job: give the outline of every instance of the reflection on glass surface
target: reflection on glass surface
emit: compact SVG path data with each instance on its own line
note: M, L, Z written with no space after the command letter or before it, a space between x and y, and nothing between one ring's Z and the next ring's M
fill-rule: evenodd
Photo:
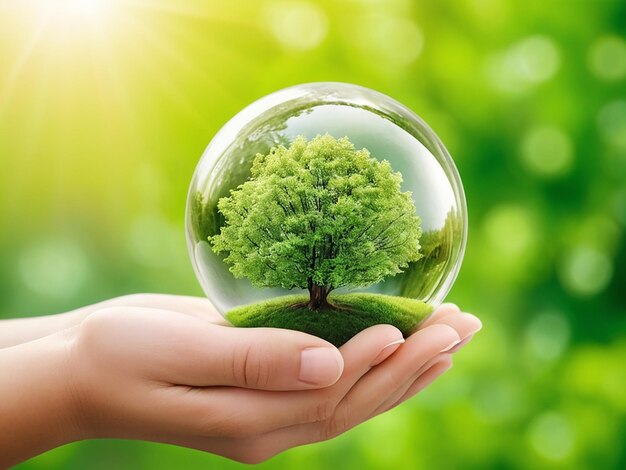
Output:
M207 237L217 234L225 221L217 208L217 202L249 178L252 161L258 153L267 154L273 146L288 146L298 135L310 139L327 133L336 138L348 137L357 149L366 148L375 159L389 161L393 170L401 173L403 178L402 190L411 192L423 231L420 241L423 257L399 274L367 288L354 290L409 297L427 302L435 306L444 299L458 273L464 249L466 234L466 212L464 194L456 168L442 143L424 122L411 111L385 95L357 86L338 83L317 83L292 87L265 97L246 108L225 125L209 145L197 167L190 189L187 210L187 234L192 262L205 293L222 313L236 306L294 292L278 288L266 289L255 288L246 279L234 279L222 257L214 254Z

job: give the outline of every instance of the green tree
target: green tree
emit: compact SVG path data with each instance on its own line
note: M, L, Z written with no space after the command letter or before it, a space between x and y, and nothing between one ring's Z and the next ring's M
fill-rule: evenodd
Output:
M376 161L366 149L356 150L347 137L336 139L327 134L308 141L303 137L296 138L289 148L282 146L273 147L267 155L257 154L252 165L250 179L231 192L231 196L219 199L218 208L225 218L225 223L219 234L209 238L215 252L228 252L224 262L231 264L230 270L237 278L248 277L256 287L307 288L310 293L309 308L316 309L328 306L327 297L331 290L346 286L368 286L400 272L411 262L420 259L420 222L409 192L401 192L402 175L394 173L388 161Z

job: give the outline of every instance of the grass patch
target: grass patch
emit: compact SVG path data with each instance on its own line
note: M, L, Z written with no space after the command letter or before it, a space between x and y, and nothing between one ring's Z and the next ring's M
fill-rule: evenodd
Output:
M272 327L290 329L305 332L322 338L339 347L363 329L378 324L390 324L396 326L405 337L411 334L415 329L432 311L432 307L422 301L401 297L368 293L331 294L328 299L332 308L314 311L303 305L309 300L308 294L283 296L265 301L238 307L227 313L226 319L237 327Z

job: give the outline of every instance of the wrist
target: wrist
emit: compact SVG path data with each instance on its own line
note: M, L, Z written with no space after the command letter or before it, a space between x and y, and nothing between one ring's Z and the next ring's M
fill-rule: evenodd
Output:
M83 438L76 398L72 387L71 348L73 340L71 329L60 333L44 337L40 339L0 350L0 434L0 467L14 464L50 449Z

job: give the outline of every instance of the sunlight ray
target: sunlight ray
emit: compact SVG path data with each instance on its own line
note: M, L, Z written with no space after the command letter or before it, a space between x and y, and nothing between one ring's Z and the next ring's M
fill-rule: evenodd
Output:
M166 0L158 2L143 0L130 0L127 6L137 8L144 12L157 13L166 15L167 21L159 22L159 28L167 28L168 32L190 45L197 44L193 33L194 28L187 27L181 28L179 21L171 21L173 14L196 22L200 22L208 28L212 25L216 25L242 28L242 35L259 35L259 25L255 15L250 15L248 9L246 14L236 14L240 10L231 8L225 9L218 3L214 4L209 13L205 4L198 6L184 5L179 3L175 5ZM219 57L221 64L225 64L229 69L239 69L240 73L250 71L250 61L254 62L254 55L243 53L225 43L217 43L213 41L203 41L201 46L214 57ZM167 54L179 61L185 60L185 67L202 79L212 79L206 74L206 70L197 67L193 61L187 60L175 49L141 24L145 32L151 35L159 49L168 48ZM219 85L219 81L214 81L215 86ZM234 99L234 93L228 92Z
M239 50L228 44L213 42L215 41L206 41L202 43L202 47L208 51L215 59L219 58L221 64L225 63L230 68L238 68L240 72L248 71L252 62L254 62L255 57L250 53L246 53ZM168 28L169 32L187 43L194 43L194 36L189 32L189 28L174 27L175 23L168 22L163 25ZM258 32L254 29L243 30L241 34L257 34Z
M92 33L88 36L93 77L100 95L100 103L108 112L115 113L115 116L110 116L111 122L115 122L124 133L138 135L139 129L136 114L131 105L132 102L128 88L128 82L123 75L123 68L109 31L102 26L94 29Z
M37 26L33 30L26 41L18 54L15 62L8 73L0 91L0 115L2 115L7 105L23 71L40 43L45 32L49 24L49 18L45 15L39 15Z
M210 82L209 86L217 92L222 94L226 94L230 97L234 97L233 93L225 87L217 80L212 77L209 70L198 66L197 63L191 60L185 55L181 54L172 44L158 35L151 29L146 26L144 22L133 19L133 24L134 32L140 34L142 39L154 50L160 54L165 59L187 73L205 82ZM211 45L211 41L207 41L205 45Z
M155 51L162 56L170 63L182 66L195 73L201 75L204 80L210 80L213 86L213 80L196 67L174 52L167 43L153 34L142 22L130 17L127 20L131 23L132 35L135 39L133 45L128 47L133 47L135 60L141 64L147 70L149 75L155 78L154 83L167 93L169 97L205 128L210 128L210 118L194 105L189 98L170 76L156 58L146 52L146 46L151 50Z
M254 24L254 21L248 21L253 16L242 12L249 13L249 8L245 8L241 5L237 8L231 8L238 6L235 2L229 4L229 8L224 8L220 2L212 2L211 8L207 8L207 2L202 2L198 5L192 5L179 2L174 2L167 0L128 0L125 4L131 8L169 15L174 15L196 19L205 20L211 20L217 22L227 22L233 24L247 25ZM248 6L256 4L252 1Z

